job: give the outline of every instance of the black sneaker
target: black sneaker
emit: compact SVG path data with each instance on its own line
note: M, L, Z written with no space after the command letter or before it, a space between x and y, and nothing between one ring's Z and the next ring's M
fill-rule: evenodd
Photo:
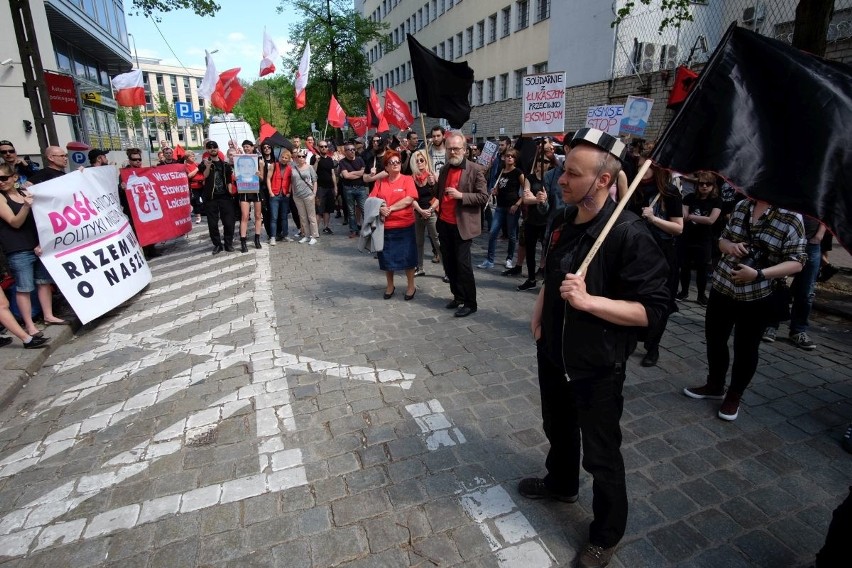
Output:
M528 290L536 287L538 285L537 284L536 280L532 280L528 279L516 288L518 289L516 290L521 291Z
M852 424L850 424L845 433L844 438L842 444L843 449L849 453L852 453Z
M540 499L549 498L568 503L575 503L578 499L578 494L571 495L567 495L553 492L548 489L543 479L535 477L521 479L518 485L518 492L523 496L530 499Z
M8 337L0 337L0 347L3 347L8 345L13 342L12 338Z
M36 349L40 348L47 347L46 343L50 340L46 337L32 337L28 343L24 343L23 346L26 349Z
M509 268L501 272L501 275L506 276L513 276L520 275L522 272L522 267L518 266L513 266L515 267Z
M333 232L331 228L330 227L326 227L321 231L325 234L333 234Z

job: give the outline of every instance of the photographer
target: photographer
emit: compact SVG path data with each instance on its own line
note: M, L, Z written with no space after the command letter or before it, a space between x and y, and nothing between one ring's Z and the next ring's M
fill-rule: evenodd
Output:
M205 147L206 151L202 162L197 169L204 177L203 199L207 218L210 237L214 247L212 254L219 254L223 249L232 253L233 249L234 228L236 220L232 194L229 188L232 172L232 166L222 160L222 156L215 141L208 141ZM223 226L224 240L220 237L218 224L221 216Z
M802 217L798 214L772 206L766 202L746 199L737 204L719 242L722 256L713 274L713 283L706 312L705 329L708 364L707 382L704 386L685 388L682 392L689 397L699 399L724 399L718 415L721 419L731 421L737 419L740 400L757 368L759 347L764 329L773 316L772 281L800 272L807 259ZM728 340L734 330L734 355L730 387L725 393L726 376L729 364Z

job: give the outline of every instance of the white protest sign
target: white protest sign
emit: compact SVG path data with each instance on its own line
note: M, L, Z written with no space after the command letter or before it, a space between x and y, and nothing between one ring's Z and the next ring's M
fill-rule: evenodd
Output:
M628 135L639 138L644 137L652 107L654 102L653 99L633 96L629 96L624 106L625 110L625 117L621 120L619 134Z
M127 218L122 211L117 192L118 176L115 166L103 166L73 172L50 181L33 186L34 204L33 211L42 248L41 260L81 321L87 323L119 305L136 294L152 280L151 272Z
M523 101L522 134L527 135L550 134L563 134L565 127L565 71L531 75L523 77Z
M623 114L624 105L599 105L588 108L585 126L597 129L616 137L619 135L620 124Z
M477 163L486 167L490 166L494 159L497 153L498 149L498 145L493 141L485 141L481 154L477 158Z

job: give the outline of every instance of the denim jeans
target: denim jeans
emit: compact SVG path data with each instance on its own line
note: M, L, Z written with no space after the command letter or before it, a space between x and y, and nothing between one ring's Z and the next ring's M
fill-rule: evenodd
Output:
M344 186L344 195L348 212L349 226L350 232L358 232L355 212L356 208L356 205L363 210L367 195L367 188L364 186Z
M429 219L425 219L415 211L415 232L418 262L417 267L422 269L424 264L423 260L424 256L423 251L423 247L425 243L425 235L427 231L432 244L433 254L435 254L439 251L440 243L437 231L437 213L433 212Z
M519 218L519 213L517 210L514 214L510 213L509 208L498 207L494 210L488 246L487 260L494 263L496 245L496 241L502 230L503 225L506 224L509 241L508 245L507 258L512 259L514 255L517 239L517 229Z
M287 237L289 233L288 225L289 207L289 197L282 194L276 196L270 195L269 203L271 220L270 227L270 237Z
M815 285L821 261L821 249L820 244L813 244L807 243L806 248L808 259L801 271L795 275L791 287L791 293L793 300L791 311L790 333L794 334L807 331L809 318L815 294Z

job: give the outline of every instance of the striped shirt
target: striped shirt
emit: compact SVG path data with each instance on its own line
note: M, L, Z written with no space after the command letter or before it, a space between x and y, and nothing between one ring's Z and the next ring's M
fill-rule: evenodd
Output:
M726 227L720 237L734 243L746 243L752 252L759 250L763 257L759 265L755 267L764 269L786 261L795 261L804 264L808 258L805 249L806 242L802 217L796 213L770 205L755 224L751 223L754 202L745 198L737 204ZM772 279L763 279L741 284L734 283L731 272L742 260L724 253L713 273L713 289L738 301L751 301L770 296L772 288Z

